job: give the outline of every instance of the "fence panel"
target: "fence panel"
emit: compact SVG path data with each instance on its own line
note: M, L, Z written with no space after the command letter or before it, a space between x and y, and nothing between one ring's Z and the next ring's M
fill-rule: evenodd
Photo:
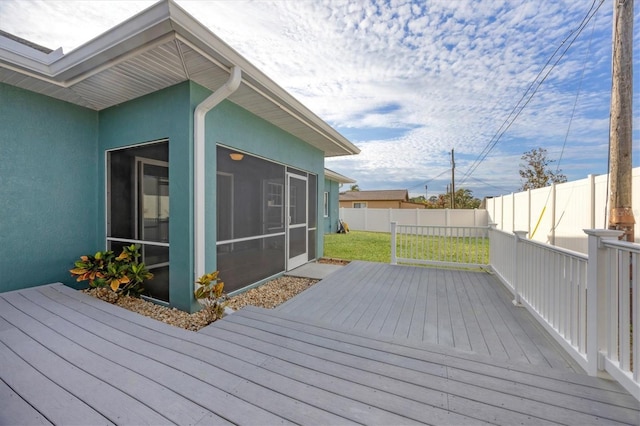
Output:
M496 197L486 200L486 208L490 215L489 222L496 223L498 229L506 231L528 231L530 238L538 242L548 243L571 250L586 253L588 245L583 229L608 228L606 206L608 199L608 175L590 176L584 179L555 185L555 191L550 187ZM632 184L635 188L640 187L640 166L632 170ZM637 218L640 214L640 197L634 197L632 203L633 215ZM635 240L640 242L640 225L635 228Z
M487 211L482 209L383 209L358 208L340 208L340 218L347 223L351 230L378 232L390 232L390 223L394 221L404 225L429 226L464 226L468 227L488 225L489 215Z

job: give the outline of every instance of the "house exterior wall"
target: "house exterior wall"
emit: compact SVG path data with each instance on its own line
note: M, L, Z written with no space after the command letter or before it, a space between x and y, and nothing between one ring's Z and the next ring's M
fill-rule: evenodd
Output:
M59 281L70 284L75 282L68 271L79 256L106 248L106 151L165 139L169 139L170 247L170 304L182 310L193 311L199 308L193 297L193 113L197 105L212 92L192 82L185 82L98 112L6 85L0 84L0 181L0 234L3 244L0 260L0 292ZM325 221L323 205L325 186L323 152L228 101L224 101L206 115L206 270L216 270L216 145L220 144L315 174L317 178L316 258L323 255ZM336 186L332 217L337 222L337 182Z
M324 191L327 191L329 195L329 215L326 217L324 217L324 233L333 233L337 232L337 225L339 218L339 191L340 185L338 182L332 181L328 179L324 179L324 184L325 186Z
M169 224L170 246L170 291L169 297L171 305L186 311L197 310L197 304L193 298L193 183L192 172L193 154L193 116L190 99L190 82L185 82L165 89L101 111L99 115L99 158L97 191L100 195L98 202L97 216L100 226L98 237L100 247L105 247L106 236L105 222L106 218L105 193L106 182L105 161L106 150L120 148L165 138L169 140L169 169L170 219Z
M81 254L94 252L101 247L96 240L97 230L100 224L96 220L96 203L100 194L95 191L98 156L96 151L98 127L97 112L1 83L0 85L0 242L0 292L55 282L61 282L72 285L75 281L68 271Z

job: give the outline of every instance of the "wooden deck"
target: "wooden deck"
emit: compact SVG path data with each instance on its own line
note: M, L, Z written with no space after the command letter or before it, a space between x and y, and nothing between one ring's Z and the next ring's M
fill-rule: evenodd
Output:
M375 424L640 424L640 404L615 383L573 372L569 364L554 366L554 362L531 363L528 357L494 357L489 348L482 353L424 339L415 339L389 332L393 309L388 309L379 329L350 327L350 313L338 324L325 318L321 321L296 313L303 302L290 302L277 311L248 307L196 333L180 329L137 315L58 284L0 294L0 424ZM337 283L356 289L367 275L370 280L391 270L403 274L397 267L356 262L318 284L298 299L315 300L318 308L325 305L321 294L340 300L336 293L329 291ZM429 270L410 268L410 289ZM424 290L418 287L404 295L403 309ZM344 308L351 312L362 309L356 297ZM374 294L364 293L362 297L375 299ZM394 330L402 323L399 315ZM470 302L481 302L480 296Z
M277 308L280 313L288 314L300 319L343 329L365 332L370 335L392 338L399 342L403 341L432 343L491 356L496 361L515 361L552 368L562 368L583 372L579 367L525 309L513 305L511 293L492 275L486 272L404 266L365 262L352 262L339 274L330 275L319 284Z

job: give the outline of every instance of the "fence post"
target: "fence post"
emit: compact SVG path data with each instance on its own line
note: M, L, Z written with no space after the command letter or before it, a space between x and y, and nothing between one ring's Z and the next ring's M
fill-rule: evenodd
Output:
M515 243L514 247L513 260L513 275L514 283L513 281L514 291L514 298L512 302L515 306L522 306L520 296L521 291L520 286L520 276L519 265L521 264L519 255L520 249L520 240L526 239L527 231L514 231L514 237Z
M601 368L600 357L600 351L607 347L606 316L606 311L605 301L608 282L607 277L607 250L602 246L601 241L607 239L617 239L624 231L601 229L583 230L588 236L587 294L587 307L586 311L587 325L587 373L592 376L596 376Z
M391 222L391 262L392 266L397 264L396 245L397 227L397 222Z

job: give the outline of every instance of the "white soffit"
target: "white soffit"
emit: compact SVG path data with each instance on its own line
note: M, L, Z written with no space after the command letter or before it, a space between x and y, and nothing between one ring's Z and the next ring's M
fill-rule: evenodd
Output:
M171 0L163 0L105 33L65 55L61 54L60 50L47 54L0 35L0 82L18 87L96 110L108 108L187 80L191 80L213 91L226 82L231 66L239 66L243 72L243 80L239 90L228 99L243 108L290 133L323 151L327 157L359 153L359 149L275 83Z

